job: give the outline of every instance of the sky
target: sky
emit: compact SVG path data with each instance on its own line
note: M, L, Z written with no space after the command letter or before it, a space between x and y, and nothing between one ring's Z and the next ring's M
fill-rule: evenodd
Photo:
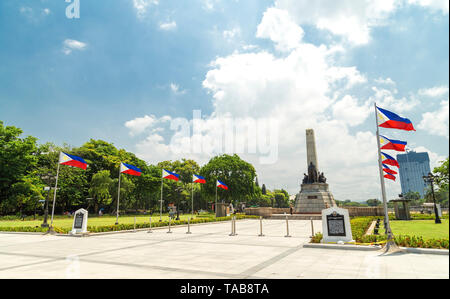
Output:
M269 189L283 188L294 194L300 190L299 183L307 171L305 130L311 128L315 131L319 168L325 175L336 199L361 201L381 197L378 167L374 103L411 120L417 131L411 132L381 129L381 133L387 137L407 141L409 150L429 153L432 168L449 155L449 2L445 0L198 0L185 1L175 0L2 0L0 4L0 119L6 125L20 127L26 135L36 136L40 143L50 142L80 146L91 138L105 140L134 153L149 163L186 158L195 159L202 165L215 155L237 153L255 166L260 184L264 183ZM401 193L400 182L386 181L388 200ZM79 17L74 15L79 6Z

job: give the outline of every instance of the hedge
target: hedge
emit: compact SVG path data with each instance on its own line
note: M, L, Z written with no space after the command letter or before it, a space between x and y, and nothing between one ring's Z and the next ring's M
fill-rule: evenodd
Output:
M98 226L88 226L87 230L92 233L110 232L121 231L133 230L135 228L134 224L118 224L120 225ZM0 227L0 231L9 232L38 232L45 233L49 229L36 226L37 227ZM192 219L189 224L194 224L227 221L231 220L231 216L229 217L207 218ZM236 220L247 219L259 219L259 216L243 215L236 215ZM152 228L162 227L170 225L168 221L162 222L152 222ZM186 220L176 220L171 222L171 226L185 225L189 222ZM68 234L71 230L66 228L65 229L54 227L54 229L57 233L64 234ZM136 229L143 229L150 228L150 223L140 223L136 225Z

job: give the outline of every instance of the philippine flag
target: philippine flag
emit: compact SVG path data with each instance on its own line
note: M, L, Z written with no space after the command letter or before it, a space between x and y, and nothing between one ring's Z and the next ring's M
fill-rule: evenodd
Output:
M389 179L395 181L396 181L396 177L394 175L390 174L386 174L384 177L387 179Z
M206 184L206 179L204 177L197 175L193 175L193 183Z
M382 159L382 163L388 165L394 166L398 168L400 168L400 166L396 159L389 155L383 152L381 153Z
M392 140L384 136L380 136L381 148L383 150L392 150L401 152L405 152L406 151L405 147L406 149L407 142L400 141L396 140Z
M137 176L141 176L142 172L140 169L134 166L123 163L121 163L120 170L121 173L130 174L128 175Z
M75 156L71 155L61 152L60 155L59 160L59 164L64 165L70 166L83 169L86 170L87 166L87 164L82 158Z
M385 110L381 108L377 107L378 111L379 126L385 128L398 129L408 131L416 131L413 126L412 122L408 119L407 118L403 118L392 112Z
M228 190L228 186L222 182L218 180L217 183L217 187L220 188L225 189L223 190Z
M175 181L179 181L180 177L181 176L177 174L163 169L162 176L165 179L173 180Z
M388 173L389 174L396 175L399 173L395 171L391 169L390 168L390 167L384 164L383 163L383 168L384 172Z

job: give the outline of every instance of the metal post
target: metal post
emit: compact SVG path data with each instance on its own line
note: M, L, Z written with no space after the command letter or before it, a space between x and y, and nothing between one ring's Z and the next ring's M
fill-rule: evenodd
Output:
M169 215L169 231L166 233L172 233L171 230L171 218Z
M152 228L152 218L150 215L150 228L148 232L149 233L153 233Z
M192 194L191 209L191 214L192 214L191 218L194 218L194 182L192 185Z
M190 230L190 219L192 218L188 218L188 230L186 234L192 234Z
M234 218L234 236L236 236L237 235L236 230L236 216L232 217Z
M54 233L53 222L55 206L56 198L57 189L59 176L60 166L60 160L58 160L57 174L56 179L54 192L54 196L52 209L51 222L48 233Z
M314 229L313 218L312 217L310 218L311 222L311 227L312 233L311 237L314 237L315 233L314 235Z
M287 235L284 237L291 237L289 234L289 228L288 217L286 214L286 221Z
M119 167L119 174L118 191L117 208L116 217L116 221L115 225L118 225L119 223L119 209L120 193L121 176L121 167Z
M385 216L386 230L388 237L388 244L393 241L392 231L391 230L389 220L388 209L386 195L385 183L384 179L382 161L381 150L380 135L379 130L378 111L376 103L375 104L375 114L377 131L376 132L378 148L379 168L380 178L382 193L383 203L385 211Z
M136 216L134 216L134 230L136 233Z
M214 207L215 217L217 217L217 181L216 184L216 191L215 206Z
M162 222L162 210L163 194L163 178L161 178L161 192L160 207L160 218L159 222Z
M263 231L263 227L262 222L263 218L264 217L260 216L260 232L259 237L263 237L264 236Z

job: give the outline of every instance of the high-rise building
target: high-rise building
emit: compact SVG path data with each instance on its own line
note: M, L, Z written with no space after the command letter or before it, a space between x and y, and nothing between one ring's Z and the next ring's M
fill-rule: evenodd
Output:
M428 185L424 182L423 177L427 175L431 172L430 167L430 161L428 153L418 153L411 151L404 154L400 154L396 157L400 165L400 179L402 192L404 195L410 192L419 192L422 198L424 196Z

